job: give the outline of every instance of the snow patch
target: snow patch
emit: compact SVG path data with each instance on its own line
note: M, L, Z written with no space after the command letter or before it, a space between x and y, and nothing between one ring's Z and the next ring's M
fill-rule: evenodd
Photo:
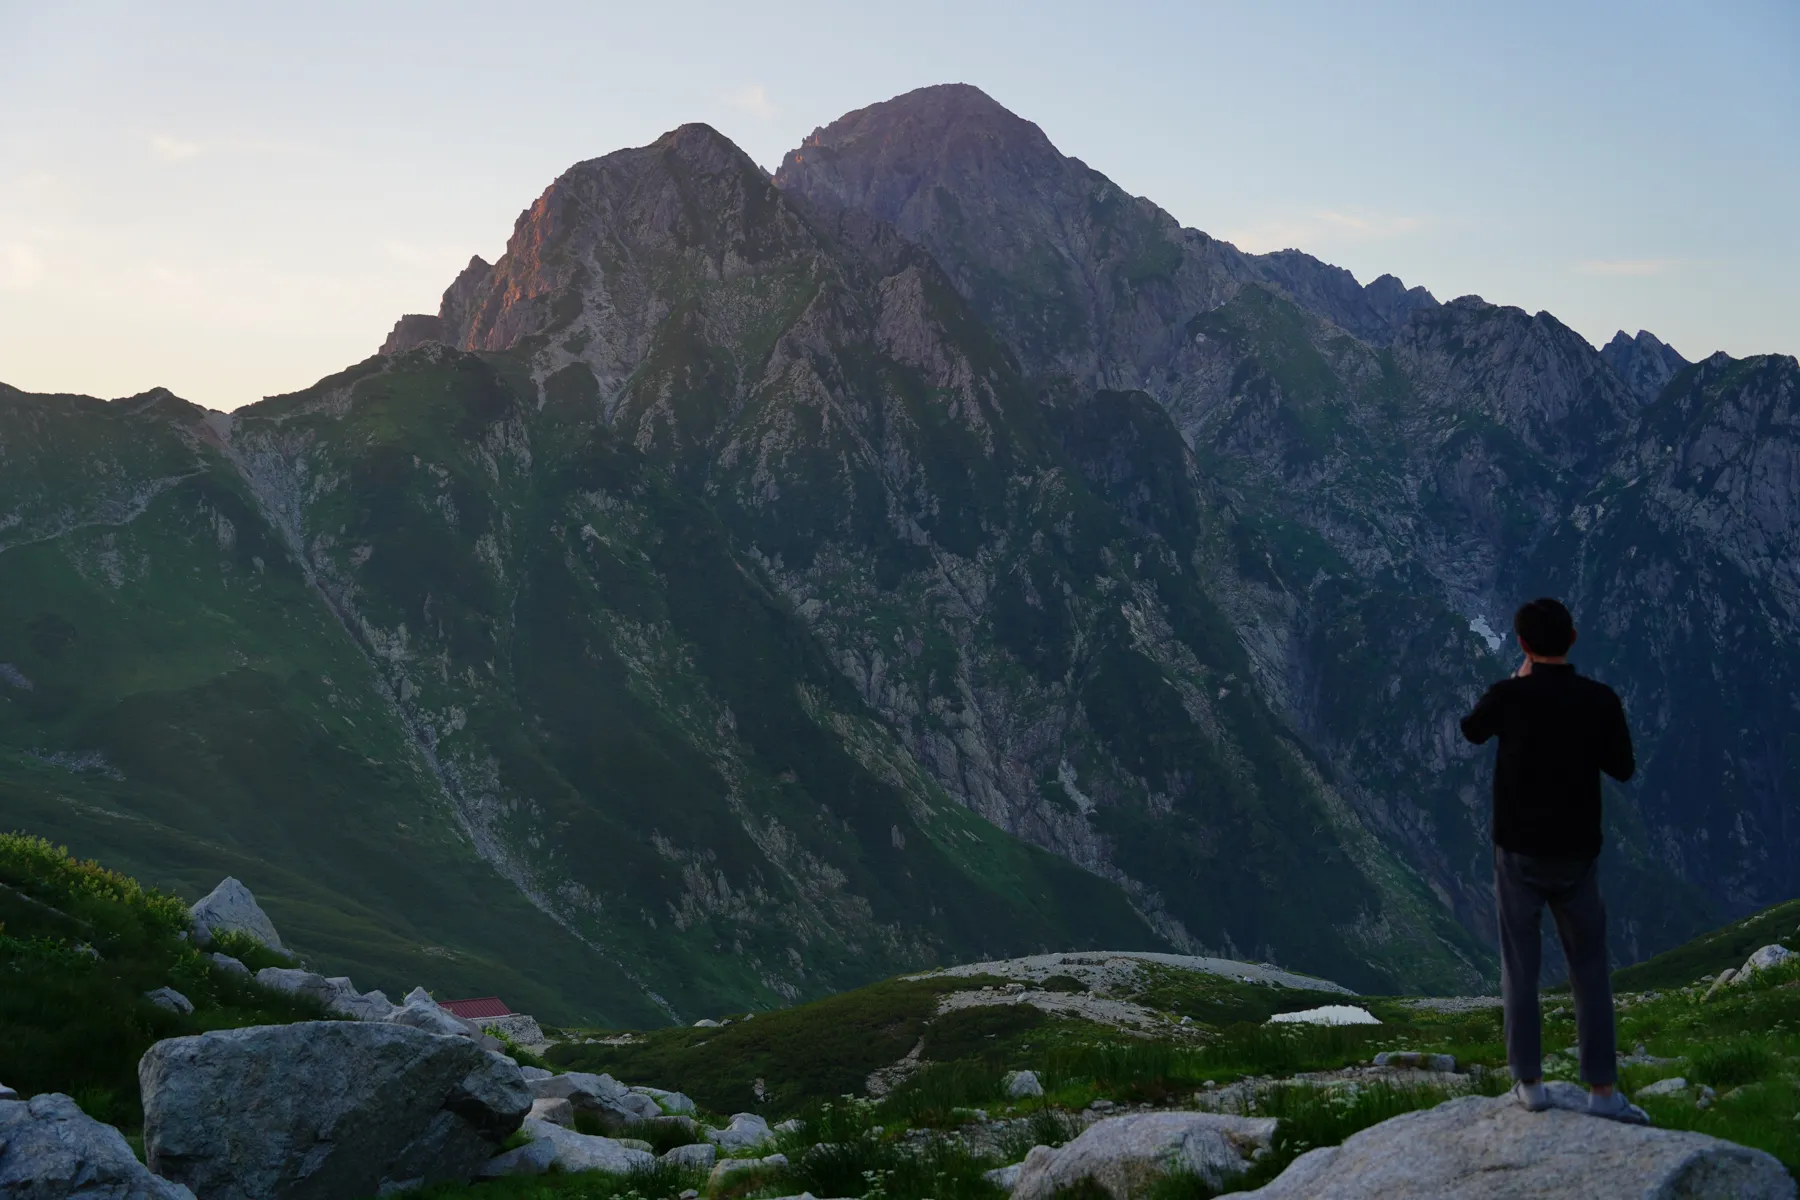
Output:
M1337 1026L1354 1025L1380 1025L1379 1019L1365 1009L1357 1006L1339 1005L1330 1005L1294 1012L1276 1014L1267 1019L1270 1024L1282 1023Z
M1503 645L1503 638L1493 630L1484 617L1477 616L1469 619L1468 624L1469 629L1481 638L1487 645L1491 652L1498 653Z
M1065 793L1083 815L1093 812L1096 806L1094 801L1079 788L1076 774L1072 766L1065 760L1059 764L1058 779Z

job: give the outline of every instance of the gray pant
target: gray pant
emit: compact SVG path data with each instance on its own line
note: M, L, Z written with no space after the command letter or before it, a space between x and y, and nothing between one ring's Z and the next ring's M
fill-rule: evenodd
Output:
M1540 914L1547 904L1552 913L1568 965L1573 994L1580 1051L1580 1075L1588 1085L1613 1085L1616 1081L1616 1038L1606 939L1605 909L1598 886L1596 859L1566 860L1538 858L1495 848L1495 888L1502 966L1502 989L1508 1062L1515 1078L1528 1080L1542 1077L1542 1052L1538 986L1541 952Z

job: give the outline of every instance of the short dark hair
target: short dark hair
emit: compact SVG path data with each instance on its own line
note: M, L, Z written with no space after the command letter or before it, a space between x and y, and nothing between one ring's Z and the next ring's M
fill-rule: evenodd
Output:
M1516 611L1513 623L1515 632L1528 650L1544 657L1560 657L1567 654L1574 640L1574 627L1571 615L1566 607L1555 598L1541 597L1523 605Z

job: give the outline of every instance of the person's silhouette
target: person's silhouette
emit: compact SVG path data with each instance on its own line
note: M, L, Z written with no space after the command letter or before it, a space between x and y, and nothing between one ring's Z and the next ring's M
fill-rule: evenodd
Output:
M1477 745L1499 737L1494 779L1492 827L1506 1045L1517 1100L1532 1112L1551 1106L1542 1082L1541 1021L1538 996L1542 908L1550 907L1567 961L1576 1010L1581 1077L1589 1086L1588 1112L1617 1120L1647 1124L1647 1115L1618 1092L1614 1016L1606 941L1606 918L1596 870L1602 839L1600 773L1625 782L1636 772L1633 749L1621 702L1610 687L1580 675L1567 659L1577 633L1567 608L1555 599L1540 597L1516 612L1513 625L1526 658L1513 677L1492 685L1460 724L1464 737Z

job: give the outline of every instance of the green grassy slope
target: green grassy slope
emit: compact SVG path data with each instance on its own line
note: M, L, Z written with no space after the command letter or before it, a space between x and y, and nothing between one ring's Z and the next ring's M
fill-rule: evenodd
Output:
M313 470L342 482L305 507L307 527L332 532L314 542L313 560L416 736L429 744L488 853L678 1012L781 1003L917 963L1027 946L1155 941L1114 887L989 826L950 801L898 751L788 607L733 545L711 509L604 427L570 428L555 409L540 417L518 358L413 355L356 386L348 413L317 410L315 392L245 416L234 438L247 454L279 437L311 441Z
M101 481L145 471L143 455L177 461L187 478L155 495L129 522L98 514L64 533L0 552L0 661L11 664L11 682L0 681L0 826L48 835L192 900L232 873L256 890L291 943L319 965L395 995L421 983L443 994L501 992L518 1008L559 1020L657 1016L641 992L530 904L472 851L403 725L381 698L372 672L245 495L234 473L173 413L100 407L75 411L90 452L67 457ZM0 484L0 511L29 512L37 497L28 480L9 475ZM32 451L18 406L0 403L9 456Z
M1640 991L1688 986L1704 975L1715 975L1728 968L1740 968L1752 952L1769 944L1781 944L1791 950L1800 951L1800 899L1779 904L1723 926L1644 961L1613 972L1615 990Z

